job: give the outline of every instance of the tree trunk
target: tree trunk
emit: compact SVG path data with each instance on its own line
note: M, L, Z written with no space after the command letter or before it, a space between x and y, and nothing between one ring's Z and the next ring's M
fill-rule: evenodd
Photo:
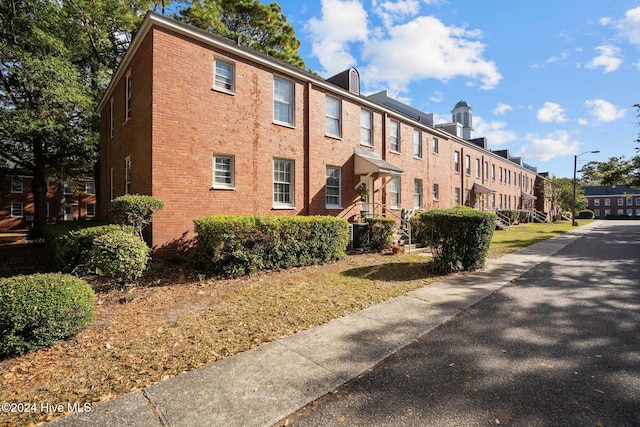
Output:
M34 173L34 178L32 183L32 187L34 203L34 225L36 229L46 225L46 202L47 184L44 171L40 170L36 170Z

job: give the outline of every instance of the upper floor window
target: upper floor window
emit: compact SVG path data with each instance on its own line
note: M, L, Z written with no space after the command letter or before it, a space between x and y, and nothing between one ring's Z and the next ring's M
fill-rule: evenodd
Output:
M23 204L22 202L12 202L11 205L11 217L24 217Z
M605 206L610 206L611 202L612 201L608 198L606 198L605 201Z
M290 208L294 206L294 163L292 160L274 159L273 166L273 203L275 208Z
M129 70L125 76L125 113L126 111L125 121L131 119L132 109L131 103L132 91L132 84L131 71Z
M365 109L361 109L361 114L360 137L360 144L368 146L373 146L372 129L372 112Z
M496 177L496 170L495 165L492 164L491 167L491 177L492 181L495 181Z
M636 198L635 200L635 204L636 206L640 206L640 198Z
M86 181L85 184L85 193L88 195L95 195L95 190L96 190L94 181Z
M484 162L484 177L487 181L489 178L489 167L488 162Z
M600 199L594 199L594 206L600 206Z
M480 166L481 164L480 159L475 158L475 172L476 178L480 178L481 176Z
M115 133L115 129L114 110L114 100L112 97L110 101L109 111L110 119L109 117L110 122L109 127L110 128L109 133L109 137L110 139L114 137Z
M213 160L214 168L214 175L213 188L229 189L233 189L235 185L234 178L234 156L219 155L215 155Z
M454 188L454 201L455 205L460 205L461 201L461 190L459 187L455 187L457 188Z
M294 107L293 98L293 83L289 81L276 77L274 79L274 121L280 123L291 125L294 125L293 116Z
M414 151L413 153L414 157L418 158L422 158L422 133L419 129L414 129L413 137L414 147Z
M219 60L214 60L214 88L220 90L231 93L234 92L234 65L228 62Z
M11 180L11 193L23 193L23 179L19 177L12 177Z
M341 103L339 99L330 96L326 96L325 109L326 127L325 129L326 135L336 137L341 137Z
M439 200L439 184L435 184L434 182L433 187L433 200L435 201Z
M390 150L396 152L400 153L400 135L399 122L391 119L389 129L389 144Z
M471 166L470 157L471 156L467 155L465 157L465 171L466 175L471 175Z
M325 187L326 205L327 208L341 208L341 168L332 166L327 166L326 171L326 183Z
M633 199L630 197L629 196L626 200L626 205L628 206L632 206L633 202Z
M64 183L64 194L67 195L73 195L73 189L69 183Z
M624 202L623 198L618 198L617 201L617 205L619 206L623 206Z
M432 141L432 145L433 153L436 154L438 153L439 149L438 144L439 146L439 142L437 137L436 139L435 136Z
M460 153L457 151L455 151L454 154L454 171L457 173L461 172L460 171Z

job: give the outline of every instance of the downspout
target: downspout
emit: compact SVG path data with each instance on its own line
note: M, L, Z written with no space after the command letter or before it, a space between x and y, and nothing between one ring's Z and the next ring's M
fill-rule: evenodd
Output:
M311 162L310 153L310 129L311 125L310 120L310 99L312 87L312 84L309 80L306 84L305 90L303 111L304 119L303 141L304 161L304 170L303 195L304 204L302 214L305 215L312 215L311 208L310 174L311 176L310 167Z

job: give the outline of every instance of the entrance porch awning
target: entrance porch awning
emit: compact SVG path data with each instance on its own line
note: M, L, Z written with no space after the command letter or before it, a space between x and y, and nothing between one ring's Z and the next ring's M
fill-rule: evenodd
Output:
M394 176L401 175L405 172L398 167L382 159L380 154L366 151L358 149L354 149L354 161L355 159L354 171L355 175L371 175L377 172L379 176Z
M522 199L525 200L536 200L537 198L538 197L523 192L521 195Z
M487 194L495 193L496 191L476 181L474 184L473 189L474 193Z

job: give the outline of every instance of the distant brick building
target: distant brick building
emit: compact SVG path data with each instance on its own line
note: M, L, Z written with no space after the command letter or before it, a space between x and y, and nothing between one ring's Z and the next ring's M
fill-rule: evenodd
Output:
M358 70L350 69L328 80L172 19L151 12L145 18L98 108L101 116L101 164L99 214L108 219L108 201L128 192L151 195L164 201L166 207L156 215L148 236L155 249L171 248L181 237L192 235L193 219L214 214L263 215L333 215L354 222L364 215L402 216L407 210L441 208L464 204L480 209L536 209L550 211L536 190L545 177L507 152L488 151L485 139L463 139L471 124L470 109L467 123L453 114L451 124L433 125L432 115L421 113L380 93L368 97L360 94ZM362 185L370 191L361 199L356 190Z
M93 178L67 183L49 182L46 198L46 215L48 222L82 220L95 219L97 211L96 188ZM0 231L32 228L34 220L34 212L33 193L31 187L32 177L27 174L11 170L6 170L1 173L0 184Z
M600 186L587 186L583 187L587 201L587 209L594 211L594 217L599 219L616 218L640 218L640 190L632 188L623 185L614 187Z

